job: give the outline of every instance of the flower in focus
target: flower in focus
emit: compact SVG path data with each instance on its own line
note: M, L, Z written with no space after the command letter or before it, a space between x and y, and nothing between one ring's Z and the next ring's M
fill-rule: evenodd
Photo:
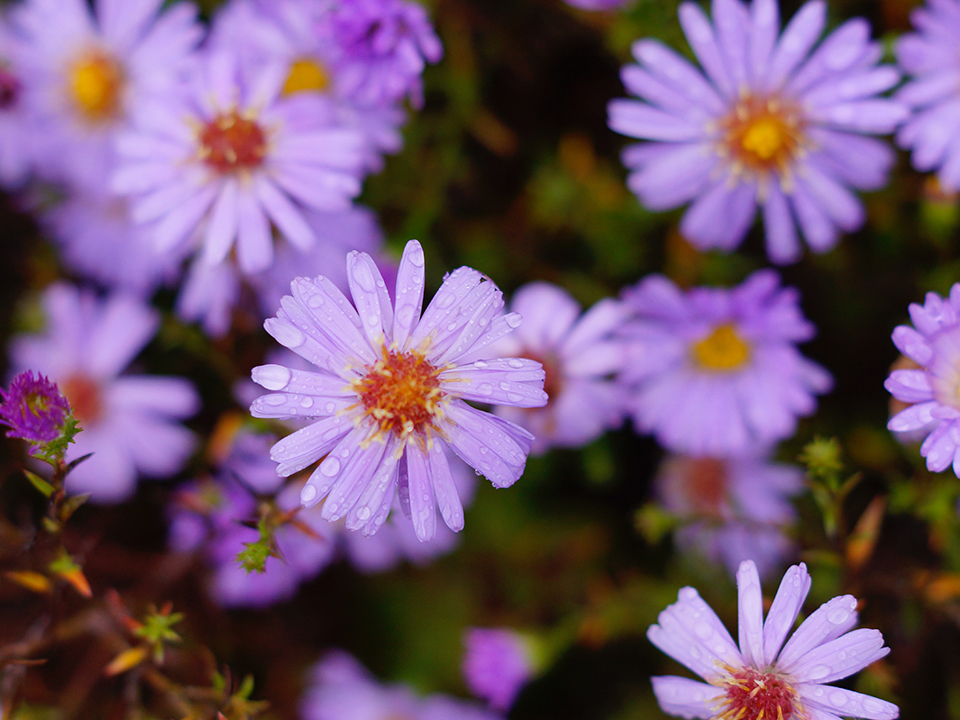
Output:
M960 83L960 3L955 0L934 0L925 6L912 10L910 18L917 32L904 35L897 40L895 50L899 66L912 78L896 94L897 99L911 107L914 112L897 132L896 140L901 147L913 150L911 158L914 167L921 171L937 170L940 186L949 193L960 190Z
M118 138L118 167L112 178L112 189L130 197L132 218L137 222L150 224L154 242L159 252L170 252L191 241L199 228L202 236L202 262L214 266L224 261L235 246L238 266L244 274L259 272L272 264L274 251L273 226L295 247L306 252L317 240L303 216L303 208L343 211L360 191L362 137L354 131L340 126L329 103L317 96L282 97L284 67L270 63L246 72L233 52L213 52L199 57L199 66L182 91L170 92L134 109L131 129Z
M43 169L45 175L84 187L103 187L113 164L113 134L126 125L130 112L154 93L163 92L178 81L202 35L195 4L181 1L161 11L162 0L95 0L91 9L86 0L29 0L16 6L11 14L13 27L23 39L21 58L25 99L40 114L46 126L45 144L56 146L61 151L44 154L51 164Z
M831 387L831 376L819 365L803 357L794 345L812 338L816 328L802 316L795 289L780 287L777 272L761 269L734 289L695 288L685 293L666 277L652 275L624 293L624 301L636 314L624 327L627 356L621 378L631 389L630 410L639 431L653 433L663 446L675 452L697 456L726 456L752 452L794 434L798 416L810 415L816 408L815 395L825 392Z
M919 450L931 472L941 472L952 465L955 473L960 477L960 373L960 283L953 286L948 297L944 298L933 292L928 293L922 306L913 302L908 308L913 326L898 326L892 333L893 342L902 354L919 365L919 369L894 369L883 385L896 399L910 404L888 421L888 428L895 433L928 433Z
M523 686L530 680L534 673L531 652L526 641L518 634L509 630L496 628L474 628L467 629L464 638L465 652L462 669L467 686L473 695L488 701L493 709L504 712L509 710Z
M655 481L655 491L664 508L683 523L675 534L676 545L683 551L695 550L710 563L722 563L733 576L744 560L753 559L761 577L767 576L793 549L793 544L783 530L795 520L796 513L788 498L803 492L805 475L799 467L769 462L759 456L723 458L672 456L664 460Z
M65 454L67 462L90 453L94 455L70 471L65 483L70 493L90 493L95 502L120 502L133 494L139 474L162 478L177 473L193 449L196 438L177 421L195 414L200 401L191 383L183 378L120 374L155 334L159 321L157 313L134 297L117 295L101 300L68 284L58 283L48 287L42 299L47 325L43 334L15 336L9 349L15 369L35 368L57 383L83 429Z
M826 2L811 0L802 6L781 33L777 0L713 0L711 22L697 3L683 2L679 9L680 23L702 70L654 38L636 41L632 50L638 64L623 68L623 85L642 100L617 99L611 102L609 124L616 132L649 141L626 149L622 159L631 172L627 184L649 210L665 210L691 202L681 221L681 233L700 249L733 250L748 232L759 205L763 217L768 257L776 263L796 262L802 252L796 226L812 250L822 253L835 245L840 231L856 231L864 222L864 209L851 189L868 190L882 188L895 155L885 143L863 135L891 133L909 112L900 102L877 96L897 84L900 75L892 66L876 65L882 54L880 44L870 41L870 25L862 18L851 19L830 33L814 50L826 23Z
M655 646L702 677L707 683L676 676L652 677L653 689L664 712L686 718L738 718L745 720L854 717L875 720L891 720L900 714L897 706L874 697L826 684L847 677L888 654L880 631L868 629L851 630L858 620L856 597L848 595L832 598L806 618L787 641L812 583L804 563L788 569L764 621L762 589L754 562L744 561L737 574L739 601L739 649L715 613L691 586L679 590L678 601L659 614L658 622L648 629L647 636Z
M8 426L7 437L24 439L31 444L30 453L36 454L55 441L66 438L67 442L71 442L76 431L76 426L69 403L59 390L57 384L40 374L35 378L31 369L14 376L8 391L0 387L0 423Z
M400 717L406 720L501 720L499 716L464 701L440 694L419 698L405 685L382 685L350 655L340 650L329 653L309 671L306 688L300 702L300 717L304 720L392 720Z
M577 302L563 289L544 282L534 282L517 289L509 307L525 319L517 330L504 338L491 350L500 355L524 357L538 361L543 365L546 377L544 387L550 399L545 407L536 409L497 408L497 414L526 428L535 436L532 453L543 453L552 446L579 447L622 422L624 414L623 390L613 382L612 375L621 369L624 359L623 341L614 335L628 314L623 302L604 298L583 315Z
M461 364L459 360L482 349L520 325L517 313L502 315L503 297L493 282L472 268L462 267L449 275L421 317L424 286L424 254L418 242L408 242L398 270L395 308L378 269L369 254L353 252L347 257L347 273L354 305L325 277L295 279L276 317L265 321L265 328L278 342L313 363L320 372L305 372L274 364L253 368L252 379L271 392L254 401L250 410L255 417L318 419L277 443L270 453L285 477L325 457L302 490L301 501L308 508L326 498L321 515L330 522L346 517L346 528L372 534L383 524L397 494L405 513L412 518L418 538L423 542L435 536L437 505L444 522L455 532L463 528L463 510L443 448L446 444L497 487L510 487L522 474L533 437L519 426L468 406L464 400L532 408L546 404L541 364L521 358L498 358Z

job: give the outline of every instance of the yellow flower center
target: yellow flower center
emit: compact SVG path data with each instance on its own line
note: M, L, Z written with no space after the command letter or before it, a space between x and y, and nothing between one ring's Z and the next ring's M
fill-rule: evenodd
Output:
M253 119L240 115L236 110L220 115L203 127L198 136L199 156L206 164L223 173L254 169L262 163L267 151L267 143L265 133Z
M806 143L803 131L803 124L798 109L783 104L778 98L762 98L747 96L740 100L729 114L720 121L720 153L737 161L744 169L760 175L775 172L781 175L787 174Z
M414 351L403 353L383 347L381 359L366 368L367 372L363 377L353 381L352 388L357 394L368 416L378 425L378 435L391 432L404 439L412 434L424 435L430 430L435 429L435 422L442 414L446 395L440 387L439 375L442 369L427 361L421 353Z
M301 92L321 92L327 89L330 83L330 79L324 68L316 61L310 58L299 58L292 63L283 88L283 95L290 95Z
M730 371L738 369L747 363L750 355L750 346L737 332L736 328L731 323L725 323L718 326L706 337L692 344L692 354L694 359L701 368L718 371Z
M71 97L81 114L90 122L97 123L117 117L121 109L121 95L124 83L122 68L114 58L99 50L93 50L84 54L73 63L70 69L70 79L69 88Z
M798 693L787 681L784 677L774 672L763 673L749 667L735 669L727 667L728 675L718 683L726 690L722 703L722 711L717 716L718 720L788 720L792 717L803 717L798 701Z

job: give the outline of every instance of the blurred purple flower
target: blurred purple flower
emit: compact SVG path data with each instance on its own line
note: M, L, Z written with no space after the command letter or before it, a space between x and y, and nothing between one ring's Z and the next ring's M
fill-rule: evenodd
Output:
M781 34L777 0L754 0L749 6L739 0L713 0L711 22L697 3L683 2L679 9L680 23L702 70L654 38L636 41L632 51L639 64L623 68L623 85L642 100L613 100L609 106L611 129L649 142L627 148L622 159L631 172L627 184L648 209L664 210L692 202L679 225L684 236L700 249L733 250L748 232L759 205L763 217L768 257L776 263L795 262L802 253L796 225L813 251L822 253L835 245L840 231L854 231L864 223L864 209L851 189L870 190L884 186L895 155L885 143L862 135L891 133L909 114L905 105L877 95L897 84L900 75L892 66L877 66L883 50L871 40L869 24L861 18L851 19L829 34L814 51L826 23L826 2L811 0L802 6Z
M919 365L920 369L894 369L885 382L886 389L897 399L910 404L888 421L888 428L897 433L920 431L929 432L919 450L931 472L940 472L951 466L960 478L960 283L953 286L948 297L944 298L933 292L927 294L923 305L910 303L909 311L913 326L898 326L892 333L893 342L902 353Z
M47 444L63 436L66 423L72 412L68 401L61 393L57 385L41 374L34 377L32 369L17 374L11 382L8 390L0 387L0 423L9 427L6 436L12 438L19 438L31 443L31 453L37 452L40 445Z
M711 563L722 563L733 576L743 560L753 559L761 577L765 577L782 562L793 549L794 544L785 533L785 526L795 521L796 513L789 499L804 490L804 473L800 467L770 462L759 456L721 458L671 456L663 461L655 481L655 492L664 508L683 523L675 533L675 542L682 551L696 551Z
M42 299L47 323L42 335L20 335L11 340L10 353L15 369L33 368L53 379L67 398L83 430L65 454L68 461L90 453L95 454L70 472L65 485L71 493L90 493L94 502L120 502L133 494L139 474L163 478L178 471L194 448L195 436L177 421L195 414L200 401L191 383L182 378L139 375L119 375L155 334L160 319L155 311L133 297L115 294L103 300L62 282L48 287Z
M329 653L309 671L306 681L307 686L300 700L300 720L391 720L397 718L408 720L500 720L500 717L467 702L442 695L435 695L419 698L406 685L382 685L351 656L341 650Z
M24 42L10 28L7 15L0 16L0 185L7 189L16 188L24 182L39 160L44 147L41 123L30 103L26 102L24 96L25 91L22 64L20 57L24 50Z
M95 0L91 9L86 0L27 0L11 11L11 22L24 41L20 56L25 100L41 114L46 124L44 143L60 150L43 154L51 162L43 171L49 177L66 180L79 187L103 186L113 164L112 141L117 130L125 126L130 113L153 93L162 92L177 82L202 34L194 3L180 2L161 12L162 0Z
M898 100L910 106L915 111L898 131L896 139L900 146L912 150L912 166L921 171L937 170L939 182L944 189L951 192L960 191L960 3L955 0L933 0L924 7L913 9L910 19L918 32L901 36L894 49L900 66L912 78L895 94Z
M707 683L676 676L652 677L654 692L663 711L686 718L738 718L745 720L854 717L875 720L892 720L900 715L897 706L877 698L826 684L847 677L888 654L880 631L868 629L851 630L858 620L856 597L848 595L833 598L807 617L786 643L812 583L804 563L788 569L764 621L762 589L754 562L744 561L737 572L739 599L739 649L713 610L701 598L693 587L681 588L677 602L659 614L658 623L649 627L647 637L655 646L705 679Z
M316 365L320 372L304 372L273 364L254 368L252 379L272 392L255 400L250 409L255 417L319 419L276 444L271 453L281 475L288 476L326 456L309 479L300 500L308 507L326 498L321 515L331 522L346 516L346 528L372 534L386 521L396 493L422 541L435 535L437 505L446 524L455 532L463 528L463 511L442 445L446 444L498 487L511 486L522 474L533 437L519 426L468 406L464 400L534 407L547 403L542 387L544 374L540 363L516 358L483 360L460 365L460 359L496 341L521 323L518 314L501 315L502 295L493 282L467 266L450 273L421 318L424 286L424 254L418 242L408 242L397 274L396 311L372 257L355 251L346 258L349 283L356 309L327 278L295 279L277 317L266 320L265 328L279 342Z
M685 293L666 277L653 274L623 293L625 303L634 311L636 317L624 325L627 359L620 379L631 388L630 408L638 431L653 433L663 446L675 452L697 456L724 456L755 452L795 433L797 417L811 414L816 408L815 395L825 392L831 387L831 376L819 365L803 357L795 346L815 335L815 327L803 317L794 288L780 288L778 273L761 269L735 288L695 288Z
M564 0L567 4L581 9L590 10L613 10L621 8L633 3L635 0Z
M504 712L509 710L523 686L530 680L534 673L530 648L521 636L510 630L499 628L474 628L468 629L464 636L465 652L462 669L467 686L471 693L477 697L488 701L493 709Z
M621 370L624 360L623 340L615 335L629 312L622 302L612 299L603 299L582 315L580 305L562 288L543 282L534 282L521 287L514 295L509 308L525 319L516 331L498 342L494 350L495 354L529 358L542 363L546 376L544 388L550 399L544 408L524 409L502 406L496 408L497 414L526 428L536 437L531 452L540 455L552 446L577 447L587 444L606 430L618 426L623 420L625 409L621 388L613 382L612 376Z
M113 190L130 196L133 220L150 224L157 250L166 253L189 241L202 228L202 261L211 266L225 261L234 245L240 271L252 274L271 266L274 248L271 224L295 247L308 251L317 240L303 216L303 206L321 210L344 210L360 190L362 138L355 131L339 126L332 107L319 96L281 97L286 68L276 64L263 65L250 72L243 72L234 53L216 52L200 56L195 74L182 92L172 92L133 108L133 130L121 134L118 141L118 167L112 178Z

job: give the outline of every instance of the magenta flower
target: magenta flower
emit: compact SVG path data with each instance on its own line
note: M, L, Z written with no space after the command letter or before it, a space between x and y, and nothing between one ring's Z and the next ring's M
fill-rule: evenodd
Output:
M345 210L361 188L362 139L357 132L340 126L332 107L319 96L282 97L285 67L269 63L248 71L241 68L236 54L217 51L198 57L199 67L183 92L170 92L150 102L140 104L133 113L134 130L121 134L117 144L118 166L112 180L113 190L131 197L131 215L136 222L150 224L157 249L166 253L191 240L199 229L202 236L202 261L211 266L223 262L235 246L240 271L250 274L271 265L274 251L273 227L296 248L305 251L313 246L317 239L302 215L305 207L320 210Z
M115 295L101 300L70 285L59 283L49 287L42 298L47 324L43 334L15 336L10 345L11 362L16 369L35 368L57 382L82 429L66 452L67 462L90 453L95 454L72 470L65 481L70 493L90 493L96 502L118 502L132 496L139 476L166 477L178 472L194 448L195 436L178 422L196 413L200 402L192 384L183 378L121 374L155 334L159 321L157 312L131 296Z
M900 146L912 150L911 159L914 167L921 171L937 170L940 184L947 191L960 191L960 3L955 0L936 0L913 10L910 17L917 32L901 36L895 47L898 64L912 78L896 94L897 99L911 107L914 112L898 131L896 138Z
M493 709L504 712L509 710L521 690L534 674L530 648L521 636L510 630L498 628L475 628L468 629L464 636L465 653L462 667L463 675L469 690L475 696L488 701Z
M892 333L893 342L902 353L919 365L921 369L898 369L893 371L883 385L894 397L910 405L890 419L887 427L894 432L922 431L927 434L920 451L931 471L940 472L951 466L960 478L960 283L953 286L948 297L944 298L933 292L928 293L922 306L913 302L908 308L913 326L898 326Z
M841 716L882 720L891 720L900 714L896 705L873 697L828 684L858 671L889 653L879 630L852 629L857 621L857 599L849 595L833 598L806 618L787 641L812 583L804 563L787 570L767 615L763 618L763 598L757 570L752 561L744 561L737 574L739 597L739 649L713 610L701 598L692 586L679 590L678 601L659 614L658 622L648 629L647 636L654 645L702 677L706 683L675 676L652 677L653 689L664 712L686 718L758 720L813 718L828 720Z
M536 282L521 287L514 295L510 307L524 318L523 324L497 344L495 351L500 354L529 358L541 362L545 371L545 389L550 399L545 407L534 409L496 407L497 414L526 428L535 436L532 453L543 453L552 446L577 447L587 444L605 431L621 424L626 413L622 390L612 378L623 367L625 352L623 341L616 333L630 312L622 302L610 298L602 300L584 314L570 293L548 283Z
M23 439L31 444L31 453L36 453L42 445L46 445L64 436L67 423L71 416L71 410L68 400L60 393L58 386L40 373L35 379L32 369L17 374L13 379L8 390L0 388L0 423L11 428L6 432L7 437Z
M691 203L680 224L681 233L700 249L734 250L749 230L759 206L764 221L768 257L777 264L796 261L802 253L796 226L812 250L822 253L835 245L840 231L851 232L864 224L864 210L852 189L867 190L883 187L895 156L888 145L864 135L891 133L908 115L906 106L878 95L896 85L900 75L892 66L878 66L882 48L870 39L870 26L861 18L850 19L818 43L826 22L826 2L811 0L802 6L781 34L777 0L713 0L712 24L696 2L683 2L678 9L681 25L702 70L654 38L636 41L632 50L638 64L625 67L621 75L627 90L642 100L613 100L609 107L611 129L649 142L627 148L622 159L631 172L627 184L647 208L660 211Z
M421 317L424 285L424 254L417 241L407 243L397 276L396 308L370 255L354 252L347 257L347 271L355 308L326 277L295 279L277 317L266 320L265 328L278 342L315 364L320 372L302 372L274 364L253 368L252 379L272 392L257 399L250 408L254 417L317 418L316 422L279 441L271 451L280 475L287 476L325 457L304 487L300 500L309 507L326 498L321 516L331 522L345 516L348 529L374 533L384 523L397 493L422 542L435 536L437 504L444 521L455 532L463 528L463 510L442 446L446 444L497 487L510 487L522 474L533 437L519 426L468 406L463 400L530 407L545 405L544 371L538 362L516 358L481 360L461 364L460 359L489 345L519 325L518 314L501 315L503 301L499 289L482 274L465 266L450 274Z
M813 337L816 328L803 317L795 289L779 287L779 276L773 270L760 270L734 289L695 288L685 293L666 277L654 274L624 293L624 302L635 311L635 318L624 325L627 358L621 378L633 395L628 401L637 430L654 434L662 445L671 451L696 456L725 456L753 452L794 434L798 417L811 414L816 408L815 395L825 392L831 387L831 376L819 365L802 356L795 345Z

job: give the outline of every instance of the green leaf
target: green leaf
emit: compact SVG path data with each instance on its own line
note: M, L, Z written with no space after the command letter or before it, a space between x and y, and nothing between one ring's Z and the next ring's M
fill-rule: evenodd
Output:
M54 487L40 476L28 470L23 470L28 479L45 497L50 498L55 491Z

